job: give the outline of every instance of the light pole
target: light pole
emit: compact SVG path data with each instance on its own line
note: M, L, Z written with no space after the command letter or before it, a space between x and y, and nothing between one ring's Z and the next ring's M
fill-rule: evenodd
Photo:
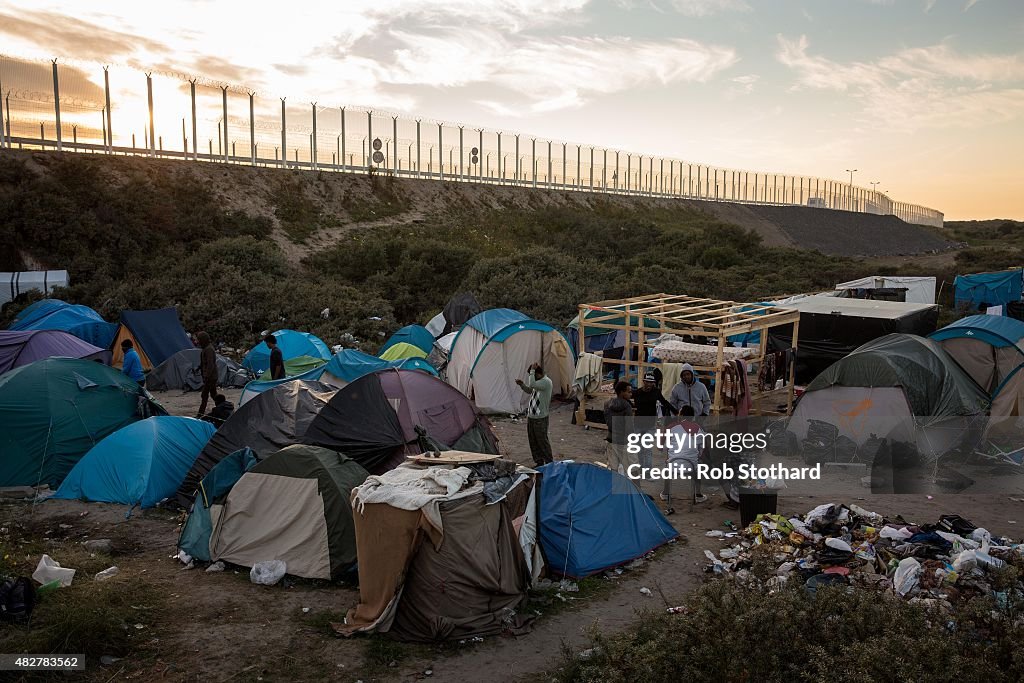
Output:
M872 184L873 192L877 192L877 185L880 184L880 181L872 181L868 184Z
M853 205L852 192L853 194L853 174L859 169L845 169L850 175L849 190L847 198L847 210L852 209Z
M846 170L850 175L850 184L852 187L853 183L853 174L859 170L857 169L846 169Z

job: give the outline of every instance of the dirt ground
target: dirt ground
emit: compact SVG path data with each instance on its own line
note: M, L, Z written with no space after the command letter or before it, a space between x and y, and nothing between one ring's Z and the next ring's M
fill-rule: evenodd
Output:
M722 506L724 498L719 489L702 505L678 504L670 520L683 537L640 569L623 575L595 597L576 602L536 621L532 633L515 638L486 638L483 643L451 644L443 648L403 646L395 650L395 667L381 664L381 637L345 639L332 636L327 626L358 602L358 589L305 580L269 588L251 584L245 570L233 567L221 574L186 569L173 556L182 515L162 510L135 511L128 519L122 506L50 500L39 504L7 503L0 508L5 521L16 519L38 529L61 529L66 538L112 538L115 542L115 557L125 582L146 582L170 598L168 611L154 628L144 656L132 656L98 669L93 663L89 680L251 681L322 680L358 681L383 680L408 681L430 678L437 681L528 680L556 665L562 646L581 647L590 626L606 631L624 628L639 609L681 604L687 593L702 581L706 549L717 550L723 542L704 535L739 514ZM874 496L859 484L860 472L851 471L831 480L835 493L780 494L779 511L785 514L803 513L823 502L857 503L868 509L922 523L937 521L941 514L958 513L994 533L1019 538L1024 530L1024 503L1010 501L1011 496L1024 500L1024 486L999 495ZM605 432L572 425L570 405L553 406L550 434L557 459L603 461ZM493 423L506 458L529 465L525 423L499 419ZM195 415L198 393L162 392L155 395L172 414ZM647 482L642 487L656 496L658 488ZM643 586L654 591L650 598L639 591ZM237 399L237 390L228 392L230 400Z

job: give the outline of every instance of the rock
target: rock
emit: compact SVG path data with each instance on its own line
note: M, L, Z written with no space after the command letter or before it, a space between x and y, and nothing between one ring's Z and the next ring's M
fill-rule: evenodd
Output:
M83 542L83 546L87 551L99 553L111 554L113 550L113 545L111 539L95 539Z
M222 572L225 570L225 565L222 561L218 561L213 563L205 570L207 573Z

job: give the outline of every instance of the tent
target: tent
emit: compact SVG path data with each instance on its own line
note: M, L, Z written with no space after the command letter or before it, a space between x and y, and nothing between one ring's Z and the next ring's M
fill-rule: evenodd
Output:
M301 355L284 360L285 372L286 378L299 376L324 365L327 361L323 358L306 355ZM268 369L259 375L259 380L266 381L271 379L270 370Z
M387 361L354 349L342 349L326 363L297 375L280 380L258 380L250 382L245 386L239 400L239 405L243 405L257 395L288 381L297 380L320 382L336 388L340 388L368 374L386 369L420 370L431 375L437 375L437 371L425 360L418 358L410 358L393 361Z
M553 384L553 393L566 395L570 392L575 372L574 356L566 338L549 324L530 319L520 312L509 309L492 309L479 314L468 321L452 344L447 370L447 381L472 399L483 413L519 414L525 411L530 396L516 385L515 380L525 378L526 368L533 363L540 363Z
M215 431L215 427L208 422L192 418L172 416L157 416L133 423L107 436L89 451L71 470L55 494L54 498L116 503L148 508L173 495L181 481Z
M140 419L140 407L160 411L158 406L143 402L144 393L137 383L113 368L88 360L55 358L38 361L15 369L0 376L0 475L0 486L32 486L43 483L55 488L82 456L105 437Z
M866 343L889 334L898 333L926 336L936 329L938 317L937 305L843 298L827 293L796 298L785 306L801 311L796 362L796 384L806 385L831 365ZM792 347L792 331L790 325L770 329L768 336L770 351L781 351Z
M424 358L433 350L434 337L425 327L418 325L410 325L400 329L393 334L379 350L378 355L383 360L398 360L406 358Z
M205 448L179 490L179 501L187 506L200 478L225 456L244 447L250 447L259 458L293 443L305 443L326 447L345 453L373 472L386 471L400 462L406 454L420 454L416 426L421 427L436 441L456 449L487 453L497 453L496 441L488 425L478 418L471 403L462 395L436 378L420 372L390 369L369 374L339 389L320 383L301 380L287 381L245 403L221 427Z
M95 310L83 305L73 305L57 299L44 299L27 307L20 312L9 327L10 331L39 330L53 329L67 332L97 347L106 348L110 346L117 328L115 324L106 322Z
M961 319L930 335L992 398L987 437L1005 436L1017 447L1024 446L1024 344L1024 322L1006 316L976 315Z
M142 364L143 370L148 371L161 364L179 351L194 348L194 345L180 324L176 308L166 308L141 311L122 311L121 321L110 347L113 354L113 365L120 368L123 363L122 340L131 340Z
M313 334L286 329L272 332L285 361L300 356L307 356L329 360L331 356L331 352L325 343ZM259 375L269 369L270 351L266 343L262 341L247 353L242 362L242 366Z
M352 489L364 482L369 473L353 460L335 451L307 445L293 445L271 454L240 475L234 484L209 501L210 530L206 550L209 558L249 567L261 561L280 560L285 562L288 574L313 579L336 580L356 562L356 546L350 499ZM182 531L193 536L190 542L202 558L203 535L190 527L196 508L205 504L199 498ZM244 459L240 465L233 465L223 484L227 484L234 472L247 465Z
M201 390L203 383L199 370L200 364L201 349L190 348L179 351L152 370L147 377L147 388L152 391L171 390ZM222 387L244 387L250 378L250 374L234 361L217 354L216 359L218 375L218 385Z
M483 310L473 294L469 293L460 293L452 297L442 310L427 323L426 328L435 338L460 329L465 323Z
M908 276L869 276L846 282L836 284L835 290L840 291L843 296L872 299L878 298L909 303L935 304L936 277ZM896 296L891 300L888 296Z
M89 360L98 360L106 364L110 364L110 353L104 349L92 345L67 332L55 330L28 330L26 331L0 331L0 374L38 360L54 357L79 358Z
M975 315L961 319L929 335L931 339L939 343L942 347L983 389L992 394L1024 360L1024 322L1003 316Z
M678 533L659 511L653 501L641 492L632 481L620 474L593 464L561 461L541 466L539 470L543 477L540 488L539 538L549 569L555 574L578 579L627 563L676 538Z
M211 561L209 543L213 525L214 506L222 506L224 497L244 473L252 469L258 461L251 449L245 448L229 455L219 462L200 480L194 495L194 502L190 508L178 540L178 547L192 557L201 561Z
M218 463L228 455L244 448L250 448L257 458L264 457L285 447L299 442L311 422L334 394L335 388L316 382L296 380L285 382L238 407L207 444L178 488L177 500L184 507L188 508L200 480Z
M536 504L536 472L517 470L512 462L499 461L480 466L470 465L452 469L433 467L424 469L400 468L369 480L353 492L355 535L359 560L360 602L350 610L340 631L346 635L369 632L386 632L398 640L426 642L525 632L530 618L526 607L531 576L530 561L536 558Z
M884 440L897 433L916 444L920 453L934 460L973 434L973 428L988 406L988 396L934 340L906 334L892 334L870 342L831 366L810 384L795 406L788 428L800 442L814 442L823 434L832 434L825 441L847 444L851 462L856 450L875 438Z
M14 301L19 296L30 291L39 291L48 296L52 287L66 287L70 284L67 270L44 270L42 271L4 272L0 273L0 304L4 304L10 301Z
M977 310L981 307L1005 306L1010 303L1021 301L1024 287L1024 268L1004 271L957 276L954 282L954 300L956 309Z

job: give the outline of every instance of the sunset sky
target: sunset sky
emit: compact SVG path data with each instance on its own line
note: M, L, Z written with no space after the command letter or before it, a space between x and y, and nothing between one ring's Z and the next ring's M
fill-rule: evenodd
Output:
M895 198L943 210L947 219L1024 217L1024 4L1021 0L573 0L341 0L318 3L166 1L85 3L38 0L0 0L0 51L11 56L71 58L199 74L298 101L375 106L413 114L736 168L847 179L845 169L856 168L858 186L876 181Z

